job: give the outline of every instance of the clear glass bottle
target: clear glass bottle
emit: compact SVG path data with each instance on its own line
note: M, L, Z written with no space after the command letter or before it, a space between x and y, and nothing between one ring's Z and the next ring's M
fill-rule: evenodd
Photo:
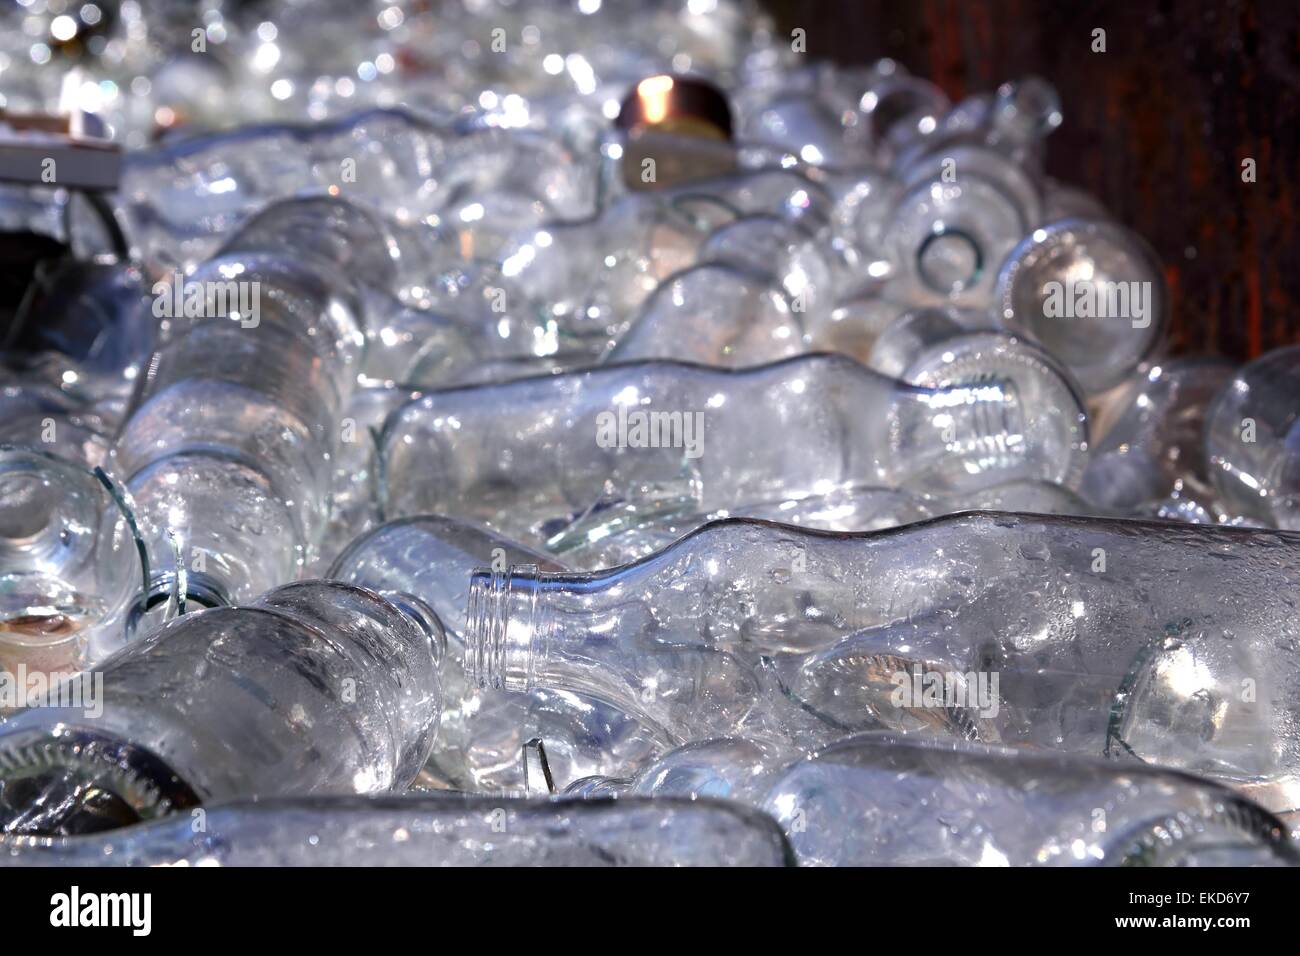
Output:
M110 833L35 840L11 836L0 840L0 866L349 866L790 866L794 860L787 841L771 818L757 810L718 800L627 799L612 801L502 799L487 797L428 796L410 797L272 799L253 803L227 803L169 816Z
M594 570L632 563L666 547L684 535L710 522L728 517L753 517L824 530L845 531L878 530L932 517L934 502L893 488L855 485L841 488L825 494L783 498L765 502L739 505L714 512L659 517L641 513L635 505L609 509L600 523L587 521L556 533L545 543L548 552L562 557L570 568Z
M1210 866L1295 865L1300 859L1279 820L1261 807L1223 787L1180 772L1021 749L998 748L932 738L863 733L793 764L773 783L761 804L786 830L801 865L1123 866Z
M934 515L964 511L991 511L1057 515L1115 516L1108 509L1090 503L1079 494L1064 486L1052 482L1030 480L1026 481L1013 481L945 498L936 499L927 504Z
M1056 88L1040 77L1028 76L1000 85L996 91L975 94L964 99L923 129L914 126L909 137L901 142L894 158L894 168L904 169L920 161L938 156L951 156L973 149L988 153L1006 169L1020 171L1037 179L1041 166L1043 141L1062 123L1061 103Z
M348 203L314 200L264 211L218 255L173 287L162 287L161 342L141 379L114 449L113 466L131 492L151 558L153 579L129 623L146 631L157 621L151 611L170 599L185 607L247 602L269 586L294 579L311 558L324 527L340 415L354 385L364 346L365 309L338 269L361 269L376 253L368 216ZM377 269L389 262L379 245Z
M861 101L875 78L860 71L839 69L828 63L819 63L806 68L783 71L779 83L768 89L738 89L737 96L740 115L739 138L743 141L773 144L812 165L843 169L865 165L871 155L871 128L860 112Z
M517 791L522 788L518 755L525 740L544 738L553 770L565 780L593 774L612 776L631 772L672 742L632 715L589 695L539 688L524 696L475 687L465 678L465 612L471 572L485 562L502 565L530 563L555 572L565 569L551 558L471 524L433 515L390 521L359 537L339 556L327 577L379 591L398 591L414 595L431 608L445 627L450 652L441 675L445 701L436 745L426 768L434 777L457 789L488 792Z
M874 340L869 356L864 364L882 374L897 378L904 377L919 356L948 340L970 332L993 330L997 325L988 311L930 306L904 312L886 326Z
M1288 649L1298 626L1289 606L1300 582L1300 539L1279 532L1093 518L968 512L881 532L837 535L742 518L714 522L637 564L588 574L479 570L471 580L466 635L467 671L479 685L521 691L540 686L586 693L648 716L683 739L731 734L766 695L752 663L760 657L772 663L783 697L841 730L928 728L949 735L1093 754L1125 754L1243 786L1270 809L1291 810L1300 760L1300 741L1282 720L1300 673ZM940 679L943 704L894 693L913 683L908 675Z
M142 272L132 264L116 261L110 254L76 249L85 239L72 211L79 208L68 199L63 211L72 221L66 228L76 257L61 260L38 270L26 294L23 307L8 329L5 348L38 356L47 375L58 369L57 384L65 391L102 408L125 399L153 344L154 320L148 310L148 292Z
M251 605L188 614L119 652L81 678L81 700L54 689L48 699L11 715L0 724L0 831L52 835L95 831L151 819L196 803L257 796L374 793L404 789L415 778L434 741L442 698L438 671L445 648L439 621L413 598L397 596L400 606L364 589L335 582L300 582L272 590Z
M1084 515L1107 515L1107 509L1089 503L1062 485L1041 481L1013 481L954 496L912 495L899 489L870 486L847 486L825 494L786 498L732 507L709 513L660 517L639 514L635 506L611 509L602 523L580 523L571 534L561 531L547 540L547 551L562 556L571 569L595 570L633 563L671 545L678 538L710 522L729 517L757 518L826 531L853 532L883 530L940 515L972 510Z
M129 153L123 169L122 212L145 261L158 266L187 268L211 256L222 241L265 205L283 197L308 194L342 196L398 223L441 223L467 257L489 255L500 243L500 234L528 219L538 223L557 215L578 215L595 201L590 178L564 146L537 131L488 128L462 130L426 114L402 108L369 109L311 124L274 123L194 136Z
M566 788L566 794L586 796L632 796L694 799L705 798L724 799L755 806L761 805L774 776L804 754L782 743L747 737L725 737L716 739L693 741L670 751L644 768L633 778L623 780L593 777L576 780Z
M588 798L725 799L763 809L781 822L803 865L932 865L1001 866L1026 865L1293 865L1300 860L1280 820L1249 800L1217 785L1177 771L1130 766L1036 750L989 747L938 737L873 731L850 736L807 755L761 739L734 737L695 741L670 751L631 778L584 777L566 787L566 795Z
M1234 511L1279 528L1300 531L1300 345L1272 350L1244 367L1224 388L1208 413L1205 435L1206 462L1215 487Z
M913 490L955 493L1015 479L1037 478L1073 484L1081 472L1087 442L1084 412L1070 384L1041 351L1012 339L991 334L950 341L911 370L917 386L878 376L840 355L809 355L737 372L668 362L629 364L479 387L432 392L391 415L382 438L384 506L389 517L437 513L478 521L515 540L540 548L559 530L573 535L584 523L602 523L609 508L635 505L643 515L698 514L747 503L827 493L849 484L906 486Z
M876 341L890 325L909 310L907 302L894 299L888 281L891 267L882 260L867 267L880 275L857 288L843 292L830 312L819 320L810 322L805 330L810 351L832 351L850 356L863 365L872 366L872 351Z
M699 258L702 263L725 263L769 274L770 282L790 300L792 310L800 314L805 325L818 323L829 310L839 285L848 280L835 272L839 264L827 222L817 213L801 218L792 218L771 213L749 214L714 230L702 247Z
M861 94L858 99L858 110L863 114L875 152L880 159L888 160L909 145L921 131L935 127L939 119L947 113L951 105L948 98L938 86L923 78L913 75L892 59L884 58L871 65L867 70L856 74ZM849 77L856 75L845 70Z
M319 571L321 575L350 543L381 522L378 497L379 467L377 440L387 416L401 406L420 397L423 393L420 389L402 385L386 384L359 388L352 393L337 424L338 442L335 453L328 519L321 544L307 573Z
M500 254L501 286L517 288L528 304L555 323L596 357L624 332L631 316L664 279L693 263L699 248L715 225L733 219L736 213L720 199L687 195L633 194L606 205L599 214L577 220L549 222L518 231L505 245Z
M1036 228L1006 257L997 276L995 310L1002 328L1027 335L1064 363L1090 395L1122 382L1161 343L1167 319L1165 280L1156 256L1140 236L1109 220L1064 220Z
M622 340L636 316L664 281L696 264L703 256L719 254L726 237L739 238L733 231L708 242L720 228L748 216L770 216L785 222L812 222L829 213L831 200L822 189L796 171L760 168L649 192L636 192L607 199L597 214L577 220L555 221L523 229L501 254L500 277L517 287L527 302L558 327L562 339L587 347L596 358Z
M93 468L104 464L111 449L113 432L117 424L111 413L106 415L104 406L93 404L60 388L23 376L0 386L0 443L39 449L70 462Z
M1224 359L1190 357L1165 360L1138 368L1109 399L1104 414L1094 419L1097 435L1080 490L1088 499L1121 513L1168 510L1175 496L1186 510L1190 499L1199 501L1196 511L1205 515L1202 520L1216 521L1214 498L1204 460L1203 445L1206 417L1212 402L1234 374L1234 365Z
M658 359L673 359L723 367L743 368L794 356L803 352L804 329L801 312L771 272L724 262L706 262L663 279L609 354L609 360L616 363Z
M664 278L637 311L626 331L617 338L607 357L612 362L664 358L735 367L775 360L804 352L808 329L820 326L829 313L842 277L836 268L847 268L835 258L825 219L816 211L799 217L768 212L743 215L714 229L695 252L697 263Z
M23 686L20 668L53 681L78 671L99 652L100 642L119 643L128 607L146 583L149 565L130 502L122 489L104 471L36 448L0 444L0 671Z
M982 309L992 306L995 300L995 284L998 267L1029 229L1029 221L1016 199L1001 182L964 168L953 177L922 178L903 192L884 226L884 252L896 271L892 280L895 296L916 305L946 305Z
M269 202L302 192L347 187L348 193L396 214L400 204L416 213L429 186L412 185L427 179L444 148L444 134L414 113L401 110L371 110L310 125L268 124L194 136L129 153L123 167L120 210L142 259L157 268L188 268L212 256L228 237Z
M912 188L918 185L961 181L964 177L972 175L997 186L1000 192L1013 202L1020 217L1027 225L1041 220L1043 203L1041 189L1035 176L994 148L974 143L957 142L940 149L931 148L919 155L899 158L892 168L904 188Z

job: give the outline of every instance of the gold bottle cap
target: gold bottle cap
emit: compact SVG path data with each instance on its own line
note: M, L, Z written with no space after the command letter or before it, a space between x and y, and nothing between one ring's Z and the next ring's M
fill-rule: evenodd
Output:
M723 140L731 140L733 127L730 108L725 94L714 85L698 78L659 74L642 79L625 97L616 121L618 128L631 132L653 128L661 132Z
M615 125L628 134L622 161L622 178L628 189L637 191L658 189L734 172L737 160L730 146L732 131L731 111L725 95L711 83L695 78L659 74L642 79L624 99Z

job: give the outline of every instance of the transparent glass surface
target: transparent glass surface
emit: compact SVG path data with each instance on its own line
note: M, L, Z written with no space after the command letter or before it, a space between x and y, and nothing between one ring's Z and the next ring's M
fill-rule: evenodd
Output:
M998 183L973 172L962 172L954 179L939 178L918 182L903 193L885 229L888 256L898 271L896 281L915 304L951 304L963 307L986 308L993 304L997 268L1025 234L1029 225L1017 201Z
M905 312L889 323L874 340L865 364L882 374L901 378L919 357L937 345L968 332L987 331L995 328L995 321L987 311L930 306Z
M1160 344L1168 316L1163 273L1153 253L1140 237L1111 221L1066 220L1035 229L1010 253L997 276L996 305L1003 328L1029 335L1065 364L1089 394L1101 391L1122 381Z
M865 168L828 172L825 180L835 200L832 223L835 238L856 249L867 262L879 258L887 218L900 196L903 185L886 171L869 166Z
M248 607L215 609L184 615L105 661L93 672L96 700L80 709L62 695L15 713L0 723L0 807L5 812L0 832L56 835L123 825L168 809L158 803L170 790L183 789L195 801L281 795L372 793L405 789L426 760L436 731L441 701L438 664L443 651L441 628L433 614L416 617L370 591L339 583L303 581L270 591ZM143 754L136 762L119 755L129 752Z
M66 676L84 667L94 632L119 640L125 609L143 587L149 568L130 505L117 485L103 472L38 449L0 444L0 671L17 676L20 666L30 672Z
M689 743L673 750L639 772L627 793L640 796L700 798L707 797L732 800L751 805L759 805L771 784L772 776L802 754L778 743L749 738L723 738Z
M0 3L0 139L51 143L46 117L121 150L120 188L88 193L73 181L0 187L0 224L14 268L0 282L0 715L0 863L213 865L624 864L1230 865L1300 863L1284 832L1300 833L1296 598L1300 584L1300 345L1235 368L1213 359L1165 359L1168 296L1159 259L1093 195L1045 175L1046 144L1065 108L1053 84L1032 74L957 98L888 58L855 67L816 60L760 0L521 0L96 3Z
M970 510L1062 515L1114 516L1108 509L1091 503L1069 488L1053 482L1029 480L1010 482L927 502L927 505L933 514L950 513Z
M1121 512L1133 511L1187 490L1199 498L1201 489L1209 491L1202 444L1209 405L1234 375L1234 365L1224 360L1209 358L1174 358L1137 369L1110 400L1104 419L1099 417L1096 424L1101 437L1095 442L1080 491L1089 499Z
M812 355L736 372L662 361L624 365L478 387L432 392L391 415L382 440L384 506L388 517L438 513L478 521L515 540L541 547L557 533L604 521L607 510L634 505L644 515L694 514L749 503L832 492L843 485L868 484L952 493L1023 478L1076 482L1086 448L1085 417L1072 390L1041 351L991 335L951 345L912 371L929 386L910 385L869 372L843 356ZM758 434L782 435L780 440L754 441Z
M1207 415L1205 438L1206 463L1216 488L1236 511L1280 528L1300 531L1300 346L1289 346L1269 352L1247 365L1224 387Z
M484 685L520 691L539 686L590 694L649 715L681 738L731 735L760 701L773 699L754 667L757 658L773 664L780 695L838 729L926 729L960 737L1138 759L1188 770L1245 787L1272 809L1291 810L1300 755L1290 715L1297 669L1288 649L1297 624L1289 608L1297 584L1299 539L1280 532L1094 518L969 512L879 532L838 535L741 518L715 522L636 564L588 574L542 572L524 567L476 571L470 589L465 652L470 678ZM941 703L896 694L908 676L942 679Z
M161 343L142 375L114 450L114 465L133 494L156 579L142 601L141 612L185 579L190 591L179 598L205 605L246 602L271 585L291 580L311 558L323 530L332 478L331 456L338 441L337 422L353 387L364 344L364 313L353 288L338 279L339 268L360 268L360 257L374 254L372 222L350 204L317 200L269 207L227 242L223 252L176 285L159 290L173 308L161 325ZM391 263L380 247L373 270ZM135 618L147 630L149 618Z
M827 283L805 241L829 215L832 201L825 191L797 171L756 168L721 177L709 177L660 190L617 194L605 199L598 214L520 228L499 253L501 278L521 294L530 308L556 324L560 349L587 344L594 358L620 342L661 284L707 258L730 264L759 241L782 229L805 245L787 252L785 263L763 262L764 272L776 271L772 284L801 293L800 308L821 307ZM732 231L725 229L729 222L756 219ZM753 306L743 302L731 308Z
M387 522L350 544L327 576L383 592L396 591L415 595L434 611L445 627L450 652L443 670L444 705L437 742L427 768L434 776L459 789L491 792L522 789L519 753L526 740L544 738L552 770L562 780L594 774L615 775L632 772L666 745L665 736L618 708L584 694L538 688L524 696L481 688L468 682L464 673L465 612L471 571L484 564L534 563L549 570L564 570L555 560L474 525L436 516L424 516Z
M803 352L803 327L799 310L771 273L720 262L704 263L662 280L608 356L613 363L672 358L723 367L743 367L786 358Z
M811 350L838 352L850 356L863 365L871 366L874 343L892 323L909 310L906 302L893 298L886 279L882 278L865 286L843 294L827 315L810 321L805 330Z
M87 254L80 258L67 258L38 268L24 306L7 333L10 342L17 342L25 352L48 352L65 364L59 382L91 398L124 395L150 353L154 332L145 278L137 266Z
M866 120L871 140L879 152L888 156L902 149L923 130L935 127L938 119L948 112L950 105L947 97L939 87L923 78L913 75L892 59L883 59L876 62L867 73L858 105Z
M1042 199L1040 187L1035 177L994 148L960 142L947 144L942 149L933 144L922 155L896 161L894 170L905 189L921 184L949 181L960 183L965 176L974 175L997 185L1004 195L1013 200L1022 219L1026 224L1039 222L1042 215Z
M418 386L445 386L462 383L470 377L469 373L480 361L478 336L452 316L440 314L430 309L403 304L398 298L370 291L364 298L367 319L365 356L358 376L359 383L373 385L401 383Z
M614 567L641 559L672 544L677 539L711 521L729 517L753 517L824 530L861 531L892 527L932 516L938 501L912 495L898 489L869 486L849 486L824 494L739 505L714 512L661 516L644 513L634 505L607 510L601 523L586 522L560 532L546 542L547 550L562 557L571 568L592 570Z
M826 231L806 219L792 219L771 213L747 215L715 229L705 242L699 254L701 262L731 264L738 267L768 274L770 283L779 289L790 302L791 310L799 315L802 326L817 322L830 309L838 277L833 270L836 264L834 248L825 248Z
M913 495L898 489L869 486L847 486L825 494L786 498L737 506L708 513L660 516L639 513L635 506L611 509L602 523L586 523L552 537L546 543L547 551L561 555L570 568L596 570L631 563L665 548L684 535L712 521L730 517L758 518L825 531L855 532L888 529L939 515L971 510L985 510L1049 514L1107 515L1109 510L1089 503L1066 487L1048 481L1013 481L958 495Z
M987 747L952 741L866 734L846 740L792 766L770 788L763 805L787 831L801 865L1025 866L1203 866L1294 865L1298 857L1277 817L1226 788L1177 772L1030 751Z
M90 467L103 464L108 456L116 423L102 405L94 405L55 386L34 382L25 376L0 386L0 443L37 448L61 458Z
M396 111L368 112L315 126L268 125L197 136L130 153L123 170L121 209L145 261L183 267L210 257L228 234L270 201L314 186L323 190L342 181L344 159L351 159L358 175L350 188L378 200L398 182L411 182L422 173L427 175L441 144L436 132L421 127L414 116Z
M377 438L388 415L397 408L422 396L419 389L398 385L379 385L357 389L350 397L337 426L339 439L334 453L328 520L323 539L313 566L323 572L351 542L380 522Z
M789 845L771 817L752 809L716 800L524 800L483 797L436 796L416 797L272 799L255 803L225 803L202 809L202 830L189 812L107 834L76 836L40 842L11 837L0 839L0 865L133 866L187 865L194 866L786 866L794 864Z
M571 221L555 221L518 230L499 252L501 277L514 284L531 306L563 326L568 336L593 340L598 351L622 334L636 310L664 279L694 262L701 244L715 224L733 218L735 214L723 201L706 195L695 201L689 195L631 194L605 207L599 215Z

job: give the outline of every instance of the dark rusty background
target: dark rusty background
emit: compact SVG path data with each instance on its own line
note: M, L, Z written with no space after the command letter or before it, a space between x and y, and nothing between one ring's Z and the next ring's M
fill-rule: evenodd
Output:
M1300 0L1189 0L1106 2L1007 0L767 0L782 30L806 29L808 54L858 64L887 55L940 85L954 99L1032 72L1049 79L1060 92L1065 123L1049 138L1047 172L1096 194L1118 219L1142 233L1162 257L1171 294L1172 346L1177 352L1211 352L1242 359L1300 339L1300 276L1298 106L1300 99ZM1241 163L1247 157L1256 159L1256 183L1243 183ZM1092 53L1092 30L1106 30L1106 53Z

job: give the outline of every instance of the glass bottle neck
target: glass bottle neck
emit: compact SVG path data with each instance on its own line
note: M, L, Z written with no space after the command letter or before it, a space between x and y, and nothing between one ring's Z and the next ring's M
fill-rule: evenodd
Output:
M519 565L505 571L477 570L471 576L467 614L466 672L470 681L480 686L524 692L538 686L536 668L550 646L548 603L537 600L543 589L555 591L552 579L558 575L539 572L535 565Z
M623 593L621 577L635 572L620 568L596 576L538 572L534 566L517 566L504 571L478 570L471 576L466 635L466 671L471 684L519 692L540 688L586 694L604 701L635 717L670 744L688 736L710 736L730 732L751 708L759 690L752 672L727 648L654 639L654 608L634 594Z

